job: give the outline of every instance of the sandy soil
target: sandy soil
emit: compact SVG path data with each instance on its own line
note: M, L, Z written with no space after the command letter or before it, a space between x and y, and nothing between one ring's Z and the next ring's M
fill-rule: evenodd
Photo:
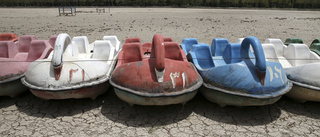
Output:
M83 35L88 36L90 42L101 38L105 35L116 35L122 43L127 37L140 37L143 42L151 41L153 34L159 33L168 37L172 37L174 41L180 43L183 38L193 37L197 38L200 42L210 44L213 38L227 38L231 42L235 42L238 37L254 36L263 41L267 38L279 38L284 41L287 38L295 37L302 38L308 46L316 38L320 38L320 11L294 11L272 10L256 10L234 9L186 9L182 8L178 9L172 8L112 8L110 13L96 13L94 8L82 8L76 9L80 12L75 16L58 16L58 12L57 8L24 9L16 8L2 8L0 11L1 24L0 25L0 32L12 32L20 35L35 35L40 39L48 39L50 35L62 33L67 33L73 36Z
M207 101L200 93L185 105L153 106L149 107L141 106L131 106L117 98L112 89L95 100L86 99L54 100L48 101L40 99L27 92L14 99L7 97L0 97L0 136L121 136L254 136L320 136L320 103L312 102L301 104L284 97L276 103L271 105L258 107L244 107L240 108L229 106L223 108L214 103ZM116 35L122 43L129 37L140 37L143 42L151 41L153 34L159 33L172 38L179 43L186 37L196 37L200 42L210 44L213 38L221 37L227 38L234 43L238 37L255 36L262 40L271 37L285 39L291 37L301 37L308 46L314 38L320 38L320 11L299 11L227 9L184 9L162 8L112 8L110 13L96 13L94 8L78 8L79 13L75 16L58 16L57 8L35 9L7 8L0 8L0 32L12 32L21 35L34 34L40 39L48 39L51 34L67 33L73 36L84 35L88 36L90 42L101 38L105 35Z

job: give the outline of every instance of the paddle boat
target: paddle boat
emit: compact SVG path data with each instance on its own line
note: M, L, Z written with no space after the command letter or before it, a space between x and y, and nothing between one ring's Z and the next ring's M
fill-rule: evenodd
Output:
M86 36L80 36L71 38L68 34L63 33L59 34L55 42L54 50L53 54L46 59L34 61L30 64L27 70L25 78L22 79L22 83L27 86L34 95L45 100L54 99L84 98L90 98L94 100L97 96L107 91L109 84L108 80L115 65L118 51L116 49L120 50L120 43L115 36L110 36L104 37L104 40L96 40L90 45Z
M314 40L313 40L309 48L310 48L310 50L314 52L318 55L320 56L320 39L316 39ZM289 38L287 39L286 40L286 41L284 45L288 46L289 44L294 43L303 44L303 43L302 39L298 38Z
M0 35L0 41L11 41L15 42L18 41L18 36L16 34L12 33L3 33L1 34Z
M0 41L0 64L1 68L0 75L0 96L9 96L13 98L25 91L29 89L22 84L20 79L25 76L25 73L30 63L38 59L42 59L47 58L50 53L53 49L47 40L38 40L34 35L29 35L21 36L18 41L14 40L16 35L12 35L11 38L7 38L8 41Z
M285 43L283 44L287 46L292 43L303 44L303 43L302 39L298 38L290 38L286 39Z
M202 85L202 79L194 66L185 59L185 55L184 53L176 42L172 42L172 38L165 38L159 34L154 35L152 43L150 42L141 45L140 38L128 38L124 44L122 49L119 54L117 65L111 77L110 83L114 88L116 95L122 100L132 105L159 105L180 104L184 104L195 96L199 87Z
M310 46L311 47L309 47L311 51L315 52L319 57L320 55L320 39L317 39L313 40L313 41Z
M227 105L240 106L257 106L266 105L274 103L278 100L291 89L292 83L288 81L280 63L270 62L266 61L260 41L256 38L251 36L246 38L240 43L229 43L227 39L219 38L213 39L211 49L208 44L200 43L194 38L189 38L183 39L181 46L187 54L187 58L193 62L203 79L203 85L199 90L207 99L218 104L223 107ZM250 45L252 44L253 54L250 49Z
M279 62L283 66L286 73L288 79L293 82L293 87L291 91L286 95L297 101L302 103L308 101L320 101L320 74L316 73L320 68L320 57L316 53L311 51L307 45L303 44L296 43L292 43L287 46L279 39L266 39L264 44L262 44L267 60L275 62Z

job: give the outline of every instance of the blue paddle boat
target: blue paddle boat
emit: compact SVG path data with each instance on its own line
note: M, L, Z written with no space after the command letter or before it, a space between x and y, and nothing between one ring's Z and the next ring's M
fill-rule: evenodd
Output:
M223 107L227 105L240 106L257 106L266 105L274 103L278 100L292 88L292 84L286 77L286 75L280 63L266 61L264 53L260 41L256 38L251 36L246 38L240 43L229 43L227 39L218 38L213 40L210 48L208 44L198 43L196 38L192 38L184 39L181 45L180 45L187 54L188 60L193 62L203 79L203 85L199 91L209 100L218 104ZM251 45L254 52L251 52L250 45Z

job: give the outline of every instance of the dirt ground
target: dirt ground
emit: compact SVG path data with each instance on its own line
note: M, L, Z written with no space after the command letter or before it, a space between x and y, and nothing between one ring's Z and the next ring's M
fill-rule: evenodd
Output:
M275 104L259 107L238 107L228 106L223 108L214 103L208 101L200 94L184 105L154 106L131 106L117 98L112 88L100 96L96 100L86 99L52 100L48 101L40 99L27 92L16 98L0 97L0 136L50 136L54 135L69 136L320 136L320 104L316 102L309 102L301 104L284 97ZM294 37L302 38L305 44L310 45L313 39L320 38L320 11L263 10L239 9L197 9L175 8L111 8L111 12L101 13L96 13L95 8L79 8L76 16L58 16L58 8L0 8L0 33L15 33L19 36L24 35L35 35L40 39L48 39L52 35L56 35L60 33L67 33L71 36L87 36L90 42L101 39L106 35L116 35L122 44L128 37L140 37L142 42L150 42L154 34L159 33L166 37L171 37L180 44L183 38L196 37L199 42L211 44L212 38L227 38L231 42L236 42L237 38L249 36L255 36L263 42L265 38L279 38L283 40Z

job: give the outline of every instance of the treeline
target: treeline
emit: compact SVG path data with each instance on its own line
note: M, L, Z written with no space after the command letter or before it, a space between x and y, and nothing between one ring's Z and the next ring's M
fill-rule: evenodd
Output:
M36 7L65 6L109 6L107 5L116 6L138 6L142 7L147 6L161 6L184 7L195 7L199 6L206 7L248 7L271 8L320 8L320 0L1 0L0 6L5 7L20 6L25 7L38 6Z

